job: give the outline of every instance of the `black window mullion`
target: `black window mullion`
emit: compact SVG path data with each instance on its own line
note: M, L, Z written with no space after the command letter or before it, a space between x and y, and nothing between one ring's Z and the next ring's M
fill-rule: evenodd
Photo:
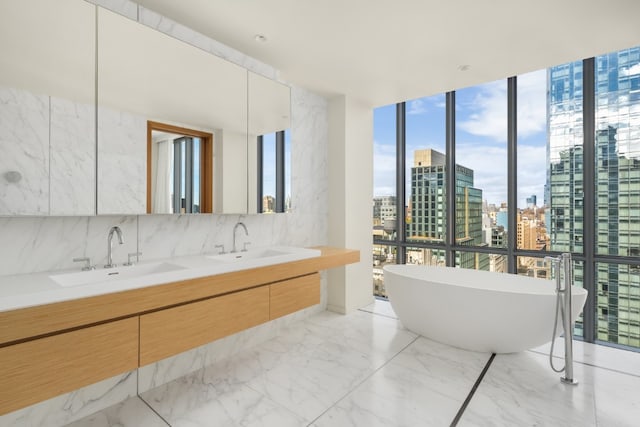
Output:
M285 212L285 171L284 167L285 147L285 143L284 139L285 133L284 131L279 131L275 133L276 141L276 160L275 164L276 178L276 189L275 212L280 213Z
M507 82L508 91L507 98L507 141L508 163L508 198L507 202L508 212L507 256L508 272L513 274L517 273L517 257L515 253L517 249L517 162L517 77L510 77Z
M396 238L395 238L397 246L396 263L401 264L405 264L406 260L406 219L405 210L406 200L405 201L406 166L406 104L404 102L396 104Z
M257 210L256 208L257 213L263 213L263 136L257 136L257 189L256 194Z
M173 141L174 154L173 165L174 180L173 185L173 213L177 214L181 213L182 197L181 191L182 169L182 150L181 139Z
M583 183L584 187L583 214L583 225L584 275L583 285L588 292L587 300L583 312L583 339L588 342L594 342L596 337L596 309L597 289L595 267L596 226L595 221L595 164L595 58L583 59L583 132L584 136L583 145Z
M194 169L193 142L193 138L189 137L183 138L185 146L185 169L184 173L185 193L185 213L193 213L193 189Z
M444 247L445 251L446 266L455 266L455 255L453 249L456 243L456 211L455 207L456 201L456 174L455 143L455 91L446 92L446 166L445 170L446 184L446 215L447 219L446 224L445 243Z

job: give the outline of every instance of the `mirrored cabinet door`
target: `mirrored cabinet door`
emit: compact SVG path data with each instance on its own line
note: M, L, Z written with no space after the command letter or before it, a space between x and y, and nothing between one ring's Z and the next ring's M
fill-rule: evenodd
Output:
M21 0L0 2L0 215L95 215L95 41L95 6L80 0Z
M249 72L248 84L249 88L249 155L248 159L250 175L249 180L249 213L275 213L290 211L290 135L291 117L290 87L257 74Z
M247 78L245 69L155 30L98 7L98 214L185 213L247 213Z

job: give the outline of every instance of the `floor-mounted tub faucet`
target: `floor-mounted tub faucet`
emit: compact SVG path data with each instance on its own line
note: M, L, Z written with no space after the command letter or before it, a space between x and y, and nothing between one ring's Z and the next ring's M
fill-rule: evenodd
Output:
M556 274L556 307L549 360L552 369L556 372L564 372L565 376L561 377L561 381L566 384L574 385L578 384L573 375L573 332L572 311L572 297L573 275L571 253L564 253L556 257L548 256L543 260L552 262L555 268ZM560 314L564 333L565 361L564 367L560 369L555 368L553 362L553 355L556 331L558 320L558 314Z
M246 226L243 222L239 222L234 226L233 233L233 244L232 248L231 253L235 253L237 252L236 243L236 233L237 229L241 226L243 229L244 227L245 235L248 236L249 234Z
M112 240L114 232L117 234L118 238L119 244L123 244L124 242L123 235L121 229L117 226L113 226L109 231L107 240L108 241L107 264L103 268L111 268L116 266L112 261Z

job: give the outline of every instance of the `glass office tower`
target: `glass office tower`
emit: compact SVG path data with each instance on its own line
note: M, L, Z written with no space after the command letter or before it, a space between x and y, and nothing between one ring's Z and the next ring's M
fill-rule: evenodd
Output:
M597 336L600 340L638 347L640 343L640 266L614 259L619 256L638 256L640 251L640 46L600 56L595 59L595 207L595 255L613 258L596 263ZM551 249L564 252L583 253L583 145L582 61L549 68L548 79L548 138L547 151L548 163L547 178L548 200L551 211L549 222ZM576 285L582 285L582 276L577 272Z
M447 219L446 204L445 155L433 149L415 150L414 157L414 165L411 169L411 222L407 224L407 240L422 241L432 243L444 242L445 223ZM474 187L474 171L461 165L456 165L456 244L464 246L483 246L482 225L482 190ZM456 252L456 265L460 267L482 270L489 270L489 257L485 254L478 254L470 252Z

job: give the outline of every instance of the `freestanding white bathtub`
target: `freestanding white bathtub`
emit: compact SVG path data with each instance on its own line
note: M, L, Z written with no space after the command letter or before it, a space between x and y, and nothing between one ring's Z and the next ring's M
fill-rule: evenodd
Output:
M555 281L508 274L447 267L431 267L416 265L386 265L384 269L384 282L391 305L405 327L411 331L433 340L467 350L497 353L509 353L523 351L551 341L556 304ZM572 316L574 321L580 314L586 300L587 290L573 286L572 291ZM557 336L562 332L562 321L558 320Z

